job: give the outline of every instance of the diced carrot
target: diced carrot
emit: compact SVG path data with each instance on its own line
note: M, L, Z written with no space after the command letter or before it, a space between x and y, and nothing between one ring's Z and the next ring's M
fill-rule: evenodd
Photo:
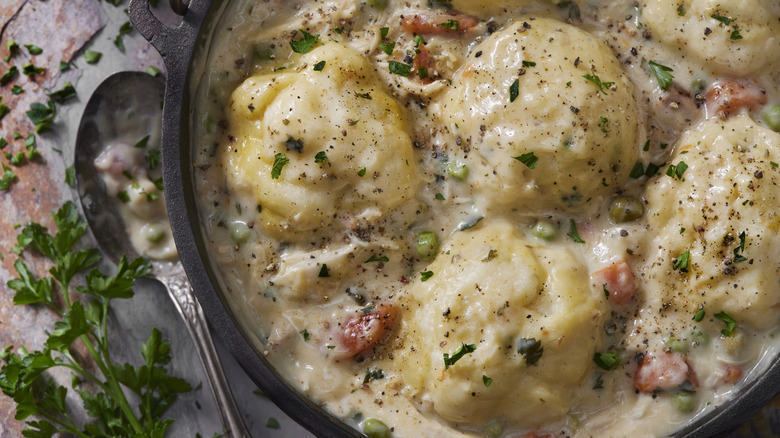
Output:
M751 109L761 105L766 104L767 100L766 92L758 86L755 82L747 80L726 79L717 81L710 86L705 94L707 111L725 119L739 112L743 109Z
M362 315L349 317L343 327L344 327L339 339L340 345L339 351L342 357L348 358L356 356L365 352L377 346L393 329L398 318L398 307L392 304L379 304L371 311Z
M591 279L595 286L601 290L605 287L609 293L608 300L618 305L622 305L628 303L635 295L637 291L637 284L633 273L629 265L624 259L604 269L595 272L591 274Z
M480 20L475 17L463 14L418 14L403 16L401 20L401 24L404 29L415 34L422 35L430 35L463 34L479 24Z
M433 73L433 61L430 52L425 45L420 45L417 53L414 59L414 75L420 79L423 83L428 84L434 80L430 77ZM424 77L420 77L420 69L424 67L426 73Z
M731 365L727 365L725 370L725 374L723 379L724 383L731 384L736 382L742 378L743 372L741 368L737 366Z
M694 387L698 387L698 382L695 374L685 358L679 354L665 353L649 353L644 356L634 375L634 386L641 391L646 392L652 392L659 388L667 388L677 386L689 381Z

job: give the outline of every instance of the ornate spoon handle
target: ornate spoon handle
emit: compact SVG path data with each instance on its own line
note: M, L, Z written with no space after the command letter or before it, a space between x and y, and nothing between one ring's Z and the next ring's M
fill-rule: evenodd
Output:
M214 346L205 315L195 296L183 269L166 275L157 277L165 286L178 311L182 317L203 365L225 432L225 438L247 438L251 436L245 425L228 383L218 355Z

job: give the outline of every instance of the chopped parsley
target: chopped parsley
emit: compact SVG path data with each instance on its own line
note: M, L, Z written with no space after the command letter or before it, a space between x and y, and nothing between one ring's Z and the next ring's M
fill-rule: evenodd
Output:
M379 43L378 45L383 52L388 56L392 54L396 45L395 41L390 43Z
M329 270L328 269L327 264L323 264L321 267L321 268L318 275L319 278L329 278L330 276Z
M594 355L593 360L599 367L607 371L614 369L618 362L617 357L615 353L606 353L596 352Z
M445 28L450 30L457 31L459 30L459 20L450 19L446 22L441 24L441 26Z
M147 74L148 74L153 77L156 77L160 75L161 71L159 68L149 65L146 69Z
M315 163L320 164L325 162L329 160L325 151L319 151L315 156Z
M310 335L307 329L304 329L299 332L302 336L305 342L308 342L310 339Z
M362 383L367 384L371 382L372 381L380 380L384 378L385 376L383 370L379 369L375 369L373 370L369 370L367 371Z
M407 77L410 73L412 69L411 65L399 62L394 61L390 61L388 66L390 72L402 76Z
M681 161L676 165L672 164L667 168L666 173L667 176L681 180L683 180L683 175L689 166L683 161Z
M494 380L486 375L483 375L482 377L483 383L485 387L489 387L492 383L493 381Z
M84 58L86 62L90 64L94 64L98 62L101 58L102 57L102 53L94 51L90 51L88 50L84 52Z
M609 121L607 118L602 116L601 118L600 116L600 128L603 133L607 133L609 132L607 129L607 125Z
M519 95L519 79L515 79L515 81L511 84L509 88L510 96L510 102L514 102L517 98Z
M771 161L770 160L770 165L773 167L778 168L780 166L777 162Z
M705 311L702 307L702 309L699 309L694 315L692 319L697 322L701 322L705 315Z
M649 61L648 64L652 72L656 78L658 83L660 87L664 90L668 89L671 85L674 77L671 73L673 70L672 68L659 64L653 61Z
M536 62L523 60L525 61L522 61L522 66L526 68L534 67L536 66Z
M570 219L570 229L568 234L567 234L575 243L579 243L583 244L587 242L583 241L578 234L578 233L574 219Z
M722 321L726 324L726 328L722 329L721 333L726 336L731 336L736 326L736 320L735 320L727 314L722 311L714 315L714 317Z
M2 103L2 96L0 96L0 120L1 120L10 112L10 108Z
M133 29L131 24L128 20L120 26L118 35L115 38L113 42L116 47L122 52L125 53L125 47L123 41L123 37L128 34L132 32Z
M367 170L364 166L364 168L360 169L357 173L358 176L361 177L365 176Z
M413 39L413 43L414 42L416 48L418 48L422 45L426 45L427 43L424 38L420 35L415 35Z
M687 272L688 268L690 264L690 251L688 250L683 253L679 255L673 265L673 270L678 270L678 269L682 272Z
M534 152L529 152L513 158L521 162L526 165L530 169L534 169L538 161L538 157L535 156Z
M314 36L304 30L299 30L303 37L298 41L293 40L289 43L292 49L295 53L304 54L310 51L313 46L318 42L320 35Z
M46 69L37 67L31 63L27 63L22 66L22 73L30 77L34 76L38 74L41 74L45 72L45 70Z
M277 419L273 417L269 417L267 421L266 426L268 428L275 429L279 429L281 428L280 424Z
M592 388L593 389L603 389L603 378L601 374L598 374L596 377L594 384Z
M610 294L609 290L607 288L607 284L605 283L602 284L603 291L605 295L605 296L608 300Z
M131 200L129 195L127 191L126 190L122 190L117 194L117 198L122 202L125 203L129 203Z
M18 74L18 69L16 66L12 66L9 70L4 73L0 79L0 85L4 86L14 79Z
M616 83L612 82L603 82L597 75L585 74L583 77L594 84L598 87L599 91L606 95L608 94L607 91L610 88Z
M645 171L643 166L641 162L637 162L631 171L629 175L632 178L639 178L645 174Z
M365 261L364 263L381 262L389 262L389 258L385 256L378 256L374 254L372 254L370 258Z
M70 82L66 82L63 87L49 94L49 97L57 103L61 104L66 101L72 98L76 97L76 90Z
M145 160L149 169L153 170L160 166L162 160L161 151L154 149L149 150L145 156Z
M730 18L716 14L712 14L711 17L712 18L718 21L722 24L726 26L730 25L730 24L735 20Z
M424 282L430 279L434 274L434 272L429 270L430 271L424 271L420 273L421 275L421 281Z
M650 177L656 175L660 167L652 163L648 163L647 167L645 171L645 176Z
M476 344L467 344L463 343L451 356L447 353L443 353L443 358L445 367L445 371L454 364L467 354L473 353L476 349Z
M745 261L749 260L744 256L744 252L746 240L746 233L744 230L739 236L740 244L733 250L734 258L733 262L736 263Z
M272 179L279 179L283 168L291 161L282 153L276 153L275 156L271 174Z
M134 146L136 148L145 148L147 147L150 136L151 135L147 135L137 142Z
M53 102L49 100L48 105L44 105L38 102L31 103L30 110L26 112L26 114L35 126L35 132L43 132L51 129L51 124L55 116L56 112Z
M315 64L313 68L315 72L316 71L323 71L324 68L326 64L326 61L324 60Z
M682 16L681 17L686 15L686 6L683 4L682 4L677 7L677 12L678 16Z
M24 47L28 49L28 52L32 55L38 55L42 53L43 49L35 45L29 44L25 44Z
M435 197L436 200L444 201L445 199L445 197L440 193L436 193L434 197Z
M740 33L740 29L739 26L734 26L734 27L730 35L730 39L735 41L743 38Z
M380 35L382 39L386 39L389 33L389 28L387 27L384 27L380 28Z
M3 171L2 176L0 179L0 191L7 191L11 187L12 183L16 180L16 176L12 169L7 166L3 162L2 167Z
M541 341L534 338L520 338L517 343L516 351L524 357L526 365L535 365L541 357L543 353L543 348L541 344Z

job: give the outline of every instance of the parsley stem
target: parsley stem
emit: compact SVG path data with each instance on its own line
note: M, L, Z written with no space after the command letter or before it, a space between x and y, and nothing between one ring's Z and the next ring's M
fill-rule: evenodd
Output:
M57 431L59 433L67 433L79 436L85 438L90 438L89 436L80 431L76 425L70 420L66 423L42 410L36 414L45 418L53 423L58 424L65 429Z
M92 343L87 335L81 335L80 338L85 345L106 379L108 385L111 393L113 393L114 399L137 434L142 435L144 431L142 426L136 417L126 398L124 393L119 385L113 369L104 363L103 358Z

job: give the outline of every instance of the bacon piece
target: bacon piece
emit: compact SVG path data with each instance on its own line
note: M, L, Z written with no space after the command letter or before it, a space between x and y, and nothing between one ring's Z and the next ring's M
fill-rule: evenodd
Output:
M628 303L635 295L637 291L637 284L633 273L629 265L624 259L614 264L591 274L591 279L598 289L605 287L609 292L608 300L618 305L622 305Z
M667 388L677 386L689 381L694 387L698 387L698 382L695 374L685 358L678 354L666 353L661 353L657 354L651 353L644 356L635 373L634 378L634 386L641 391L650 393L659 388Z
M339 335L340 348L338 349L341 357L346 358L350 358L361 354L377 346L393 329L398 318L398 308L392 304L379 304L375 309L367 313L357 316L349 317L343 327L343 332Z
M479 24L480 20L477 18L469 15L454 13L456 14L436 14L432 15L426 14L415 14L402 17L401 24L404 29L415 34L422 35L450 35L463 34ZM442 26L450 20L457 20L457 30L447 26Z
M706 106L709 113L725 119L743 109L752 109L760 105L766 104L767 100L766 92L762 89L753 81L746 80L727 79L717 81L708 88L705 95L706 101Z

